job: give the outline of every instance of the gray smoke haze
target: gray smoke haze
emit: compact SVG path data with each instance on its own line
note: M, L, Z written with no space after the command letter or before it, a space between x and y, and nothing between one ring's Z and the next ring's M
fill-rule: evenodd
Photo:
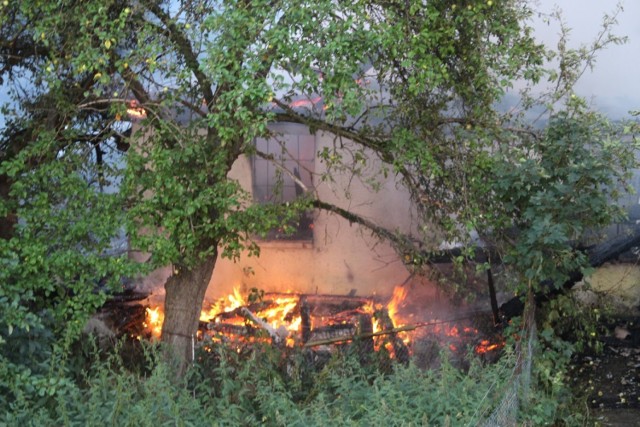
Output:
M591 102L594 107L612 118L619 118L627 116L629 110L640 110L640 0L628 0L620 2L613 0L538 0L535 9L542 13L549 13L556 7L562 9L564 20L571 29L570 47L577 47L582 44L590 44L600 31L603 14L612 14L618 3L623 6L623 12L618 15L618 24L614 29L614 34L628 37L628 42L623 45L613 45L598 54L594 70L585 73L577 85L576 92ZM548 25L537 19L534 24L537 38L550 47L555 47L559 37L559 27L555 24Z

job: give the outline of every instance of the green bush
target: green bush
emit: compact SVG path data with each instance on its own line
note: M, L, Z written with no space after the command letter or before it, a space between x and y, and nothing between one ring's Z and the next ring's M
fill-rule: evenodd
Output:
M474 425L486 419L499 404L512 385L516 356L509 346L496 364L483 364L470 354L470 367L464 371L451 365L443 353L440 367L435 370L423 370L411 363L406 366L396 363L382 370L375 360L365 364L347 347L334 353L322 364L313 364L311 352L301 350L283 351L267 345L253 344L240 350L219 345L198 354L197 362L185 377L178 379L160 346L141 343L137 351L143 361L127 366L123 363L131 349L121 345L107 355L94 349L84 364L69 358L82 372L74 372L75 366L66 366L66 376L58 381L53 393L40 400L27 396L1 405L0 425L77 426L107 425L128 426L258 426L373 426ZM543 422L553 421L560 413L553 401L555 391L532 394L533 409L521 413Z

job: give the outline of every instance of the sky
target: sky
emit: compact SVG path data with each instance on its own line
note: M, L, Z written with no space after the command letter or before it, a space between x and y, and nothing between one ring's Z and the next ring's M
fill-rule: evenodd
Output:
M594 71L588 71L583 75L576 88L576 93L590 101L595 108L605 113L612 118L626 117L629 110L640 110L640 0L624 0L620 2L624 9L618 17L618 24L614 31L616 35L629 37L625 45L611 45L597 56ZM603 15L614 11L619 1L613 0L538 0L535 9L546 14L558 6L563 12L564 20L571 29L571 46L576 47L582 44L589 44L598 34ZM557 26L550 26L538 21L535 25L537 38L552 47L557 44L559 31Z

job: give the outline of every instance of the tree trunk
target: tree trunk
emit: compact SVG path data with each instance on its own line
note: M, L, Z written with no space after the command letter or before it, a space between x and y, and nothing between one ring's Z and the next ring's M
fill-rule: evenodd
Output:
M162 341L168 344L172 354L170 355L177 364L177 376L184 374L189 363L193 361L193 354L200 314L206 290L210 281L217 257L216 252L189 270L179 271L170 276L165 285L166 295L165 294L164 320L162 328Z

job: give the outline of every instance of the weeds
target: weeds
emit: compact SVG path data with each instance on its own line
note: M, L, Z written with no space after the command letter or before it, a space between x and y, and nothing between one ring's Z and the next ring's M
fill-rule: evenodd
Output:
M73 362L83 372L76 372L72 366L67 367L68 378L44 404L26 398L8 405L0 421L8 425L119 426L252 426L256 425L279 426L373 426L474 425L483 420L499 402L509 384L515 364L515 354L506 348L500 361L491 365L483 365L472 355L469 369L464 371L452 366L444 353L439 356L442 361L437 370L422 370L413 363L384 365L375 360L365 363L347 346L332 353L322 364L314 360L314 354L307 350L283 351L265 344L253 344L240 350L220 345L198 352L196 362L183 379L176 379L170 364L162 358L162 347L157 344L142 343L133 351L128 343L121 342L111 353L102 353L96 348L83 350L88 363ZM548 414L537 411L536 418L551 420L558 413L551 409ZM131 363L131 351L138 356L136 363Z

